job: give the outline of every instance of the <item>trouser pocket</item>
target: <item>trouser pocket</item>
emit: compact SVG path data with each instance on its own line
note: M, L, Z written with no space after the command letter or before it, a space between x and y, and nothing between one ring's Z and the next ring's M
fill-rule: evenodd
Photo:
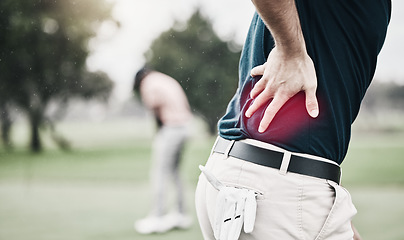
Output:
M327 181L330 186L334 189L335 193L335 198L334 203L326 220L319 234L314 240L324 240L322 239L331 240L353 240L353 233L351 225L351 220L353 216L358 212L352 202L351 196L347 190L341 186L331 181Z

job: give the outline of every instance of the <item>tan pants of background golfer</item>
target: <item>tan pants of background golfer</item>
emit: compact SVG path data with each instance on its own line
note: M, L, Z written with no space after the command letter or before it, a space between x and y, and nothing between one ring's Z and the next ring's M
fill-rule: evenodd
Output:
M213 153L206 164L207 169L213 173L219 180L229 186L236 186L254 190L258 193L257 202L257 212L254 230L251 234L246 234L242 231L240 239L247 240L319 240L323 239L330 240L353 240L353 233L350 222L351 218L356 214L356 210L352 202L351 197L347 190L332 181L291 173L281 174L279 170L259 165L231 157L226 158L223 154ZM204 175L200 175L196 193L196 210L201 229L205 240L214 240L213 225L217 191L207 181Z
M168 191L171 183L173 184L176 195L175 202L175 207L174 211L184 214L185 212L184 199L183 182L180 175L180 167L182 154L186 140L189 136L189 128L187 124L182 126L163 126L158 132L155 138L153 146L153 159L150 176L152 185L153 198L151 215L159 217L167 213L169 200Z

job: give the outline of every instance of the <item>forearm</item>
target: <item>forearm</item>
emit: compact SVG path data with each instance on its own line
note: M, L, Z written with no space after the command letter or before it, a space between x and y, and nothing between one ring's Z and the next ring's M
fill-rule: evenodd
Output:
M276 47L288 57L299 55L306 52L305 45L298 14L294 0L252 0L258 13L259 14L274 38Z
M264 132L268 127L272 120L283 105L291 98L300 91L304 91L306 96L306 109L309 115L314 118L318 116L319 112L318 104L316 96L317 82L315 68L313 62L307 53L305 42L302 31L298 14L294 0L252 0L258 13L270 31L275 41L275 46L269 54L267 60L264 64L254 67L251 71L251 76L262 76L254 86L250 93L251 98L255 99L252 104L245 113L245 117L250 117L261 107L271 101L267 107L259 125L258 132Z

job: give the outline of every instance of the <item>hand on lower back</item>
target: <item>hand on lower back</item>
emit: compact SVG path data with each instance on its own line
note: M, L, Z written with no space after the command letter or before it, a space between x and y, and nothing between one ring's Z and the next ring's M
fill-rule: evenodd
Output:
M253 68L251 72L252 77L262 75L262 77L255 85L250 94L254 100L253 104L249 107L245 113L246 117L250 117L262 106L272 99L272 101L266 109L258 130L260 132L264 132L268 127L274 117L281 107L291 98L300 91L304 91L306 98L306 109L309 115L314 118L318 116L319 112L318 104L316 96L317 80L314 65L311 59L306 53L298 56L291 57L285 56L275 47L271 52L265 64Z

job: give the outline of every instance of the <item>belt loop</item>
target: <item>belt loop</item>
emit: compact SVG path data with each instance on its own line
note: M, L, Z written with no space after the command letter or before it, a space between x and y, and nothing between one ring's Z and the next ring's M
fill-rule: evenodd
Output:
M291 153L287 151L285 151L283 155L282 163L281 164L279 173L282 175L286 175L289 165L291 157Z
M215 141L210 153L210 156L213 154L214 150L215 149L217 144L218 144L218 142L221 137L219 136L218 136Z
M229 153L233 146L235 142L235 140L231 140L224 153L224 158L228 158L229 157Z

